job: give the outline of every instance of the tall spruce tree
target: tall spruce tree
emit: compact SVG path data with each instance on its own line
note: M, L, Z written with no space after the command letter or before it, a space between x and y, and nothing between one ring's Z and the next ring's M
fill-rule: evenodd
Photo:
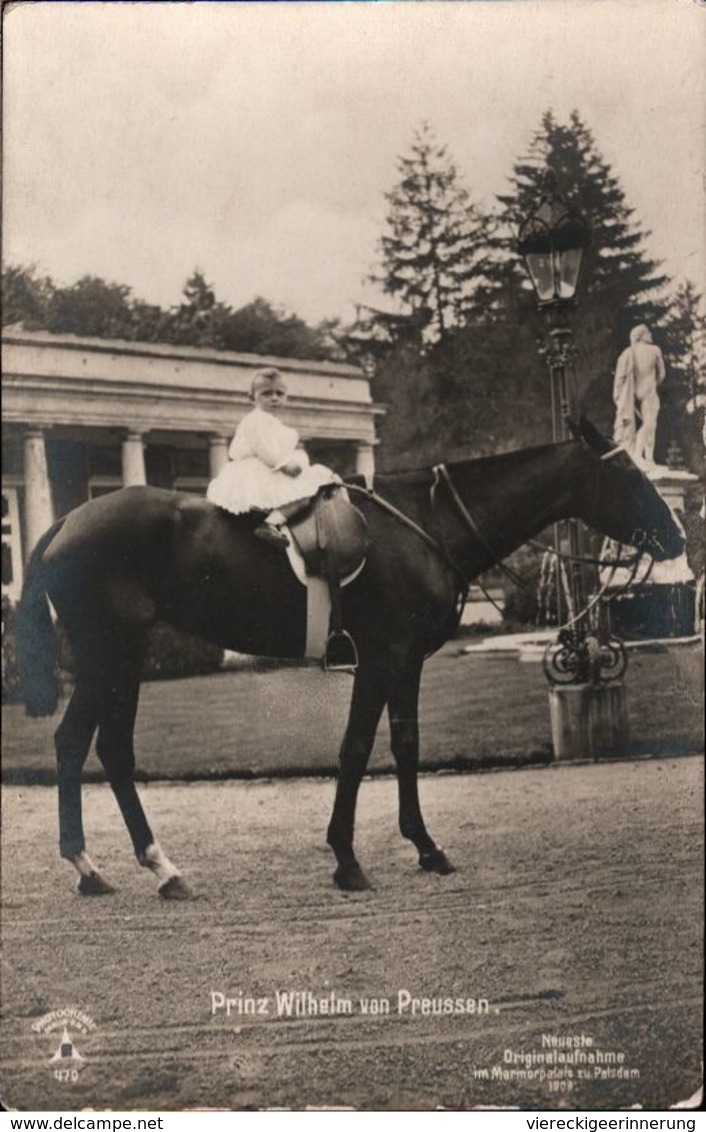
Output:
M661 408L658 423L657 446L658 456L663 460L669 457L670 445L675 440L690 470L702 474L704 470L703 423L703 400L706 394L706 315L704 311L703 298L692 281L687 280L678 286L662 334L667 372L667 377L660 391Z
M663 328L664 350L670 375L682 398L687 401L706 388L706 317L704 313L703 298L692 281L688 280L679 284L667 319Z
M551 112L546 113L525 157L515 163L510 181L511 191L499 197L498 229L493 241L493 266L489 272L491 285L485 295L488 314L501 319L510 301L523 322L530 317L534 299L515 248L515 239L522 220L541 197L542 182L548 170L555 175L559 189L585 217L591 230L591 243L586 254L578 306L573 320L579 356L578 375L582 406L597 415L604 427L610 426L612 409L610 390L615 358L627 341L631 327L646 321L654 331L665 319L669 305L662 292L668 280L643 248L649 233L641 229L615 175L598 150L592 135L575 110L566 125L559 124ZM533 358L517 358L517 362L536 370ZM508 293L519 290L522 295L510 298ZM659 328L654 337L659 341Z
M381 272L371 278L387 293L399 299L403 308L425 340L438 341L467 318L473 306L475 292L483 275L487 250L487 221L473 203L445 146L438 143L429 125L424 122L415 133L409 155L398 158L399 183L385 195L390 207L386 220L387 230L381 240Z
M163 330L165 340L177 344L217 348L221 346L222 329L224 321L230 312L226 306L217 300L212 286L207 282L203 272L197 267L188 278L183 288L183 302L169 311Z

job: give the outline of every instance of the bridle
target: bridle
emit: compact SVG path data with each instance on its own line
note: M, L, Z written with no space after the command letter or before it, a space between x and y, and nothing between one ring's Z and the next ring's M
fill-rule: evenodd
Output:
M644 528L635 528L628 543L641 553L645 554L649 554L650 550L646 548L646 544L653 548L663 550L663 546L655 530L648 531ZM599 458L601 462L606 462L623 453L627 454L625 447L622 445L617 445L601 455ZM652 554L652 563L650 567L650 573L654 564L654 557Z
M654 544L656 536L641 528L636 528L629 541L637 553L629 558L621 558L623 544L619 544L617 557L603 558L573 555L533 540L526 540L528 544L563 561L578 562L608 570L607 578L584 608L570 617L560 629L568 628L581 621L605 598L619 568L626 567L631 571L627 581L606 600L612 600L620 596L634 583L648 541ZM438 496L442 488L446 491L462 524L483 548L491 560L514 585L526 591L531 589L518 572L504 563L481 530L475 518L460 496L447 465L442 463L432 466L433 481L430 490L430 502L433 515L438 515ZM347 490L363 495L412 531L435 551L456 576L457 588L455 603L455 628L459 622L471 586L466 573L450 553L443 540L435 537L413 520L370 488L348 483ZM480 579L476 578L476 582L486 598L500 613L504 613ZM618 446L599 457L603 461L611 459L625 449ZM654 564L653 557L644 580L648 579Z
M449 622L449 637L458 629L470 589L470 581L467 577L466 573L450 554L445 546L411 518L375 492L374 488L347 482L344 485L347 491L362 495L403 525L414 532L422 541L432 549L456 577L456 589L452 613ZM432 652L441 646L436 646Z
M504 564L482 533L477 523L461 498L454 484L448 468L445 464L438 464L431 468L434 478L430 491L432 514L436 509L436 502L439 489L442 485L446 488L464 525L468 528L490 557L493 563L497 564L503 574L516 585L523 586L524 582L519 573ZM497 605L480 581L479 586L488 600L498 609Z
M573 555L530 539L527 544L546 553L554 555L560 560L598 566L609 571L608 576L584 608L572 615L558 629L567 629L587 618L588 614L602 602L611 587L618 569L626 566L630 571L627 581L617 589L612 592L608 601L613 601L624 594L634 583L643 557L647 553L644 548L647 541L658 542L655 535L651 536L642 528L636 528L629 539L636 552L631 558L621 559L623 544L619 543L617 558L596 558L579 555ZM448 468L444 463L432 467L434 478L430 493L433 511L438 488L443 484L446 488L464 525L470 530L488 553L504 575L518 587L528 592L532 589L519 574L500 560L480 530L477 523L459 495ZM503 616L503 611L480 580L476 580L486 598ZM622 447L616 447L601 457L602 461L610 459L622 451ZM642 582L647 581L655 564L652 557Z

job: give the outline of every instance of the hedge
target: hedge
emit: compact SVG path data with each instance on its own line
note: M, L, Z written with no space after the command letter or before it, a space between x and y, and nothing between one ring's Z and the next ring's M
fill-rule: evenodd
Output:
M179 678L216 672L222 667L223 650L218 646L179 632L165 623L160 623L151 630L149 644L143 668L142 679L148 681ZM16 660L15 630L16 610L7 598L2 598L2 702L21 702L22 694ZM62 684L70 684L72 680L72 661L70 649L62 628L57 625L59 666L59 679Z

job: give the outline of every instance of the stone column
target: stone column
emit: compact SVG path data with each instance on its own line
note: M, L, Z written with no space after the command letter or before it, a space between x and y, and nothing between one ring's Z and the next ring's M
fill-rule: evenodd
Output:
M43 429L33 429L26 432L24 438L24 462L26 549L27 555L33 550L40 537L52 524L54 520L52 496L48 472L44 434Z
M130 430L122 441L122 479L124 487L146 484L146 476L143 435L136 431Z
M368 487L372 487L375 468L374 452L374 448L372 444L364 442L359 442L356 446L356 463L355 468L356 472L364 476Z
M228 460L228 451L229 443L227 439L218 435L211 435L209 438L209 466L210 478L214 479Z

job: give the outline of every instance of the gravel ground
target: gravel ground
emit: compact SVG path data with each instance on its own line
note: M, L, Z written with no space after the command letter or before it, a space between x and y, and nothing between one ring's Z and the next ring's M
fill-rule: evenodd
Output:
M109 790L96 784L84 790L89 850L118 890L114 896L88 899L75 895L71 868L55 856L55 790L39 787L6 787L2 892L4 972L0 1097L8 1107L164 1109L334 1105L379 1109L514 1105L523 1108L664 1108L692 1095L701 1081L703 788L701 759L686 757L561 766L468 776L438 775L422 779L422 799L428 823L459 870L446 878L419 872L412 850L396 833L396 783L384 777L364 781L359 802L358 850L376 890L345 896L331 885L332 856L323 844L334 784L324 780L147 785L142 788L147 810L165 848L185 871L196 897L186 903L160 903L151 877L138 870ZM82 1010L94 1027L83 1032L71 1021L68 1034L82 1058L59 1080L52 1060L63 1031L38 1032L48 1011ZM284 1016L277 1011L277 993L292 990L344 1005L343 1013ZM461 999L465 1011L440 1015L399 1009L399 991L418 999ZM213 995L265 1001L266 1014L212 1013ZM574 1065L547 1063L569 1044ZM366 1014L373 1002L390 1013Z

